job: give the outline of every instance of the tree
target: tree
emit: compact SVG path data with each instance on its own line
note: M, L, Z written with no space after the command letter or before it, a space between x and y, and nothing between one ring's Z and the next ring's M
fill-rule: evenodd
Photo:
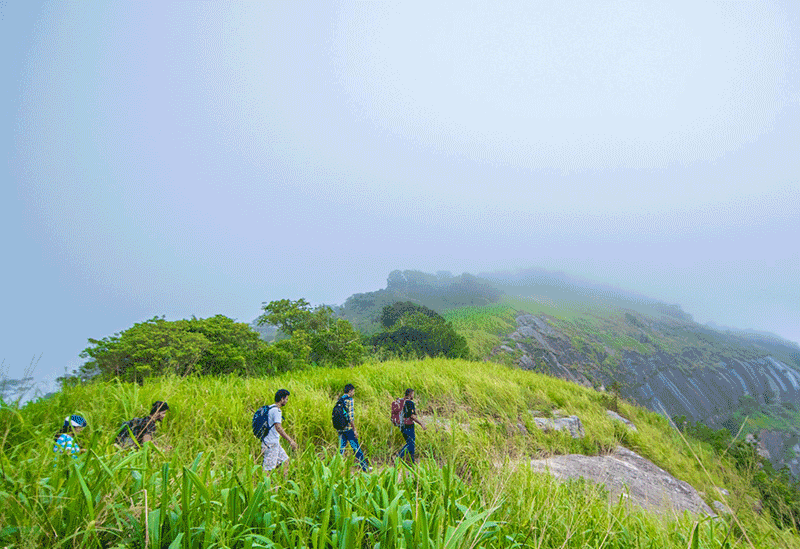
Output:
M270 302L263 306L264 313L255 321L260 325L267 324L275 325L291 339L279 343L297 358L319 364L330 364L341 367L360 363L364 353L364 348L359 334L349 321L335 317L333 309L325 304L312 309L308 301L302 298L296 301L285 299Z
M81 357L90 359L76 371L77 378L85 378L88 373L98 372L102 376L140 382L147 377L171 373L182 376L191 374L262 373L269 353L264 349L268 346L247 324L239 323L222 315L204 319L193 318L167 322L163 317L155 317L114 335L101 339L89 339L90 346L81 353Z
M442 356L450 358L469 358L469 349L466 339L455 331L451 324L435 311L409 302L401 302L385 306L381 315L381 321L385 328L383 332L373 335L370 341L373 346L382 348L399 356Z
M407 317L414 313L419 313L442 322L445 322L444 318L435 311L427 307L409 301L403 302L396 302L383 307L380 317L380 321L384 328L390 328L398 322L402 322L404 317Z

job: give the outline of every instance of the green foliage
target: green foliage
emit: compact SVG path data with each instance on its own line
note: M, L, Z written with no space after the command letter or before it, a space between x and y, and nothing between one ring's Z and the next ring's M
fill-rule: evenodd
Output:
M376 291L351 295L337 312L341 317L349 320L363 333L371 335L381 330L380 318L383 308L394 303L410 301L441 313L454 308L478 306L484 306L499 301L502 292L484 280L466 273L456 276L446 272L431 274L410 270L396 270L389 273L386 288Z
M456 331L465 337L473 357L479 359L489 356L492 350L501 344L501 337L512 333L516 328L516 320L517 310L506 304L494 304L493 305L466 307L448 310L443 315L446 320L451 323Z
M520 548L525 547L618 549L720 547L731 529L729 517L697 520L691 517L658 516L609 498L602 488L583 481L561 482L527 467L531 455L605 451L619 443L619 431L607 417L599 393L561 380L491 364L476 365L460 360L429 359L421 361L369 364L353 369L318 368L258 379L235 376L150 378L141 385L130 383L95 383L68 387L50 399L33 402L0 418L0 547L309 547ZM662 417L620 401L620 412L636 423L640 433L630 434L624 442L662 467L704 491L725 485L736 499L750 496L709 451L697 450L711 476L707 479L699 464L682 451L683 443ZM304 449L291 456L288 478L277 472L266 478L260 471L257 444L249 430L251 413L283 386L292 392L284 417L285 427ZM330 405L346 382L356 384L360 440L376 469L371 475L358 472L352 457L342 460L330 422ZM413 470L390 459L403 442L388 420L387 406L407 385L416 388L418 409L429 429L417 431L420 462ZM148 442L140 451L118 452L111 444L120 419L133 416L159 397L170 401L171 411L157 432L157 447ZM777 531L745 507L737 513L753 544L744 543L740 530L735 530L729 547L800 547L796 534ZM53 458L52 433L66 414L79 412L90 421L79 442L90 451L77 460ZM531 409L552 410L557 407L580 416L588 435L585 441L539 432L529 419ZM528 435L520 434L516 422L528 425Z
M797 530L800 525L800 483L793 477L788 469L775 470L769 461L759 454L757 440L734 440L729 429L715 430L699 422L694 423L686 421L685 415L673 420L680 429L694 438L709 444L718 455L728 457L744 477L758 490L764 506L769 512L778 527Z
M335 317L332 307L322 305L314 308L303 298L296 301L285 299L270 302L263 306L264 313L255 321L260 325L267 324L275 325L284 333L290 336L289 340L280 341L275 345L298 360L310 361L316 364L328 364L340 367L355 365L362 361L365 350L361 341L361 337L349 321Z
M384 331L372 336L369 340L374 347L383 349L399 357L428 357L469 358L469 349L465 338L457 333L449 322L436 312L410 302L402 302L385 306L381 315L381 322L385 327Z
M403 318L414 313L420 313L432 319L443 322L444 318L435 311L422 305L418 305L409 301L403 302L396 302L390 305L384 306L381 312L380 319L381 325L385 328L392 328L397 322L402 322Z
M169 374L184 376L194 373L205 375L237 372L244 374L262 373L276 370L272 363L281 363L281 357L266 348L266 344L245 323L238 323L222 315L217 315L206 319L193 318L188 320L167 321L163 318L155 317L112 336L101 339L88 339L92 345L82 352L81 357L90 359L77 372L77 379L92 377L96 373L108 378L112 377L139 382L148 377Z

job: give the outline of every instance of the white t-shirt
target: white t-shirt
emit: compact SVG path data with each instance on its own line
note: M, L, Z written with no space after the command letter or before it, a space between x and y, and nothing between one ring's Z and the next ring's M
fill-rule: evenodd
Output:
M282 412L280 406L273 406L268 413L267 425L271 427L269 432L262 442L269 445L280 443L280 436L275 427L275 425L282 422Z

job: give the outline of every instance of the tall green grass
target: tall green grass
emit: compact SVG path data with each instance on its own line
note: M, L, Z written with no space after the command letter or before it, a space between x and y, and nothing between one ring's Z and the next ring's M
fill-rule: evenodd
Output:
M716 547L800 547L796 535L778 531L750 509L751 492L731 468L699 444L689 449L661 416L622 402L619 411L637 424L638 432L629 432L606 417L603 394L556 379L492 364L440 359L370 364L349 370L315 369L265 379L219 378L166 378L138 384L101 383L70 387L48 400L31 403L23 409L3 408L0 435L0 547L439 547L602 547L607 548ZM602 488L583 482L559 482L529 469L529 457L559 453L599 453L619 445L628 446L709 495L717 485L727 488L743 529L727 518L662 518L608 499ZM291 458L286 479L279 470L266 477L260 470L258 443L249 430L252 412L284 387L292 391L283 426L303 448ZM361 443L377 470L369 475L358 471L351 454L341 460L329 416L335 399L348 381L356 386L356 417ZM403 442L389 422L389 403L407 387L416 388L419 411L429 428L417 431L419 465L396 464L391 456ZM155 442L138 451L118 452L111 443L121 420L144 414L153 400L166 399L171 408ZM78 442L90 451L76 460L52 454L52 435L67 413L82 413L90 423ZM536 430L529 410L551 413L556 409L580 416L588 436L582 440Z

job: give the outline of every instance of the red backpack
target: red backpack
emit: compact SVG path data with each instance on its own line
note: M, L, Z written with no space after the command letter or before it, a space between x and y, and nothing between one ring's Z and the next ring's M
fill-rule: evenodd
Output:
M404 422L401 416L407 399L404 397L400 397L393 401L391 406L391 410L390 419L393 425L399 427L403 426Z

